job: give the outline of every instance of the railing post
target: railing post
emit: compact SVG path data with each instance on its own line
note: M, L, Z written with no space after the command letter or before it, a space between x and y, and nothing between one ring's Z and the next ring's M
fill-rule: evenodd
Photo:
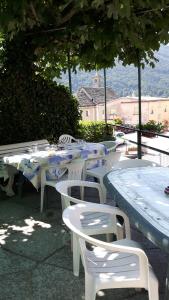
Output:
M142 119L141 102L141 71L140 58L138 54L138 108L139 118L138 122L139 120L138 128L139 126L137 133L137 144L138 142L137 153L138 159L141 159L142 157L141 140L141 125Z
M70 60L70 53L68 50L68 56L67 54L68 60L68 71L69 85L69 90L72 95L72 86L71 73Z
M106 91L107 93L106 88L106 70L104 67L103 71L104 75L104 102L105 108L104 106L105 110L105 121L106 135L108 134L108 130L107 117L107 96Z

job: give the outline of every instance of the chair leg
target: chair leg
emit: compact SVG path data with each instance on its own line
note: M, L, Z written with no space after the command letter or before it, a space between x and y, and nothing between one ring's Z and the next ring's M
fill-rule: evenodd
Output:
M71 252L73 252L73 235L72 231L70 231L71 241Z
M151 273L149 276L149 283L148 292L149 300L159 300L158 282L154 274Z
M100 184L102 188L103 196L103 200L104 202L102 203L106 203L107 201L107 191L105 187L102 179L98 180L100 181Z
M112 233L107 233L106 236L106 240L108 243L112 242L113 238L112 240Z
M79 276L80 260L80 250L79 243L77 237L77 235L73 233L73 271L74 275L78 277Z
M41 199L40 210L41 214L43 211L44 197L44 191L45 187L43 184L41 187Z
M82 187L84 186L80 187L80 199L83 200L84 200L84 187Z
M117 224L117 240L125 239L124 238L124 226L121 224L122 225L118 224L120 225Z
M88 274L85 274L85 300L95 300L96 298L96 291L94 282L93 282L92 278L89 277Z
M24 183L26 180L26 179L21 172L19 172L17 186L17 190L20 200L22 197L23 191L23 187Z

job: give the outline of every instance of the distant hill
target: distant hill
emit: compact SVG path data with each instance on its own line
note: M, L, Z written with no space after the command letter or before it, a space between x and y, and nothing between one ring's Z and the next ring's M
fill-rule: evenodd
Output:
M169 46L161 46L159 51L155 55L159 62L157 63L155 68L146 67L142 72L142 95L156 96L165 97L169 97ZM111 87L115 91L118 96L129 96L133 94L137 96L137 69L133 66L124 67L120 64L112 69L107 69L107 86ZM90 72L78 71L77 74L72 73L72 84L73 92L76 92L80 87L85 86L92 86L92 78L96 72L94 71ZM66 85L68 85L68 75L63 73L62 80L56 80L57 82L61 82ZM104 75L102 70L98 72L102 76Z

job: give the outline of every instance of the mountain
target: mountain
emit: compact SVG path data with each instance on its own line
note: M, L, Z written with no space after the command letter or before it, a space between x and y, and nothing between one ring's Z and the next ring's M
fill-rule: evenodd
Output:
M142 95L156 96L163 97L169 97L169 47L167 44L166 46L162 45L159 51L155 53L155 57L160 61L156 63L155 68L147 67L143 70L141 75L142 79ZM111 87L115 91L118 96L130 96L134 94L137 95L137 69L132 65L127 67L123 67L119 62L117 66L112 69L107 69L106 72L107 86ZM78 70L76 74L72 73L72 86L73 92L77 92L78 89L83 86L92 86L92 78L96 72L94 71L90 72L86 72ZM68 85L68 74L63 74L61 80L56 79L56 81ZM104 72L100 69L99 73L102 77Z

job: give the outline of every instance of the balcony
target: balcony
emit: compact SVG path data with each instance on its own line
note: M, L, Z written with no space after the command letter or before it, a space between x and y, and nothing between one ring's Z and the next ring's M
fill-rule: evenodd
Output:
M1 263L1 278L0 291L1 299L15 299L19 300L24 299L51 300L55 299L59 300L63 299L70 300L84 300L84 274L82 266L79 278L74 276L72 270L72 253L70 249L70 235L67 229L63 224L61 215L60 196L52 189L46 189L46 207L43 214L39 214L40 194L35 191L29 182L26 182L24 187L22 200L17 195L9 199L2 191L0 195L0 214L1 224L0 235L1 247L0 251ZM163 293L166 273L167 257L156 246L152 244L137 230L133 227L132 232L133 239L141 242L158 277L160 284L160 300L164 298ZM146 291L140 291L132 289L115 289L111 290L101 291L98 293L97 300L110 300L114 299L119 300L123 299L142 300L148 299ZM87 191L86 195L91 197L91 191ZM97 202L97 195L93 194L92 196Z

